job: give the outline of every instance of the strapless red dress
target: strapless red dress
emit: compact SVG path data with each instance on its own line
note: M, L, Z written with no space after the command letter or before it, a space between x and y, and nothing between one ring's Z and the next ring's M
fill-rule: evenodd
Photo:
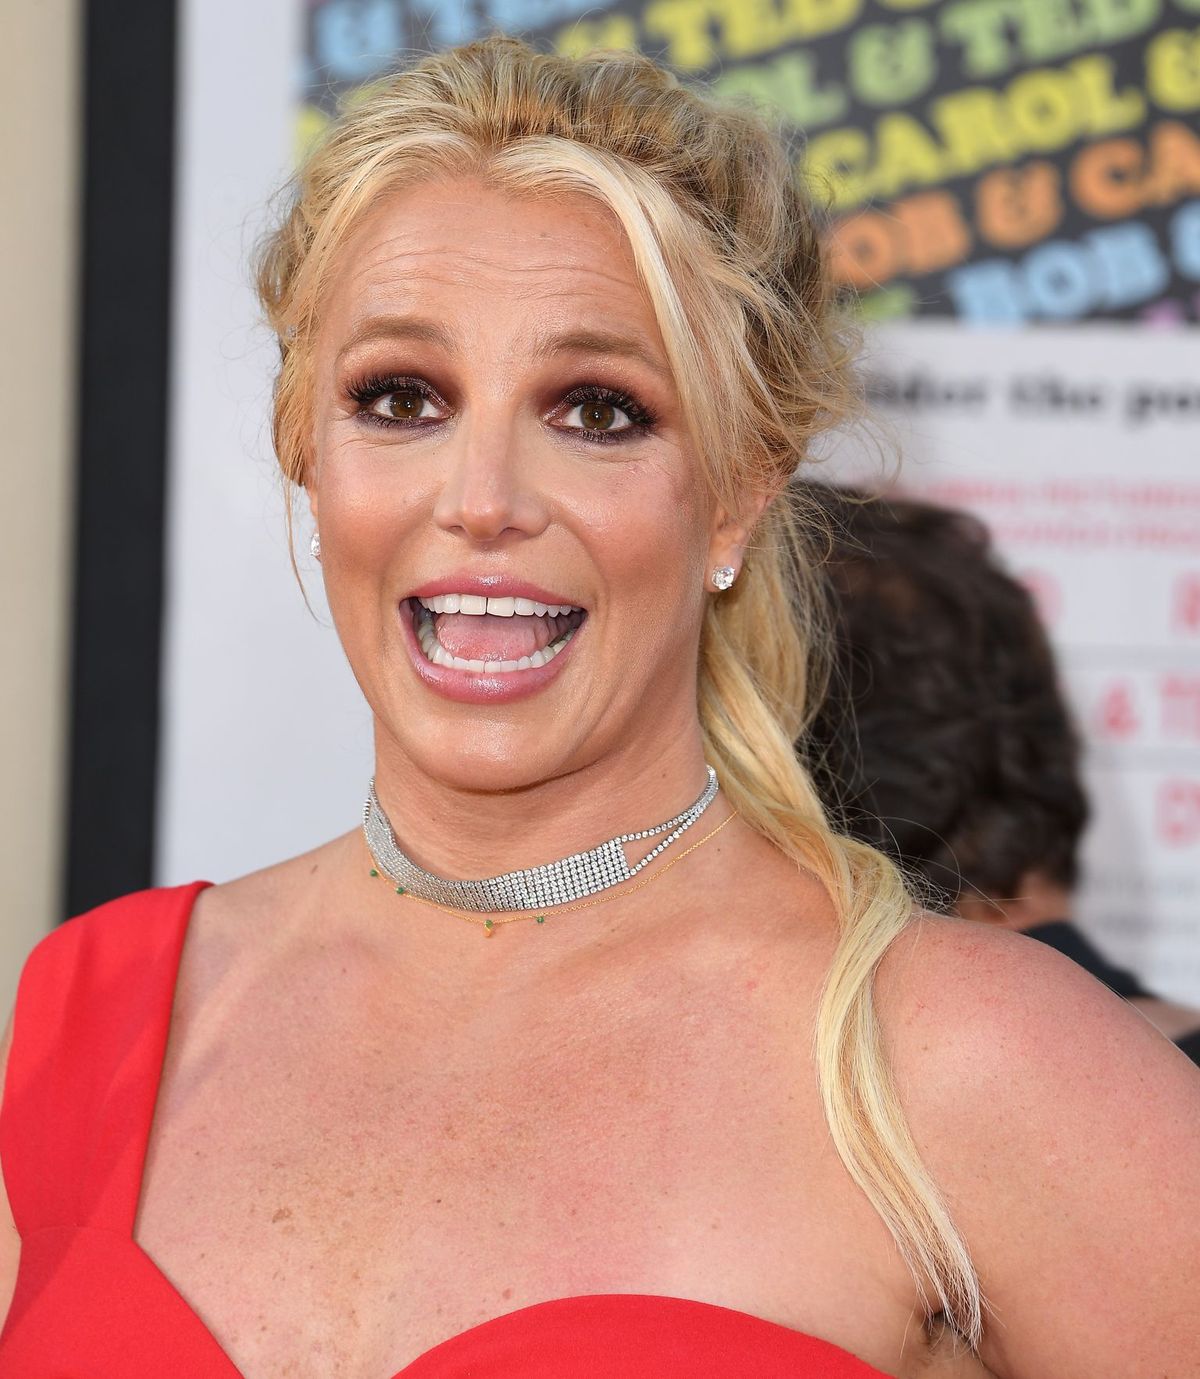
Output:
M134 893L74 919L44 938L28 959L19 985L13 1040L0 1115L0 1162L22 1246L16 1292L0 1341L0 1378L10 1379L244 1379L199 1317L132 1237L146 1148L162 1068L180 955L193 901L206 882ZM840 1347L736 1310L684 1299L634 1294L567 1297L520 1309L467 1330L426 1352L389 1379L785 1379L887 1379Z

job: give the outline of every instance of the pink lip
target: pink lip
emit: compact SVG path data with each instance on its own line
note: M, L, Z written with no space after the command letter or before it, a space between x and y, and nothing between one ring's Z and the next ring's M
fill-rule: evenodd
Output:
M560 674L576 645L582 626L569 643L547 665L509 672L466 671L434 664L427 660L416 639L411 603L406 599L399 605L398 613L406 648L417 676L432 691L449 700L473 704L503 704L523 699L539 692ZM492 584L443 580L426 586L409 598L432 597L445 592L485 592L494 597L524 597L548 604L569 602L559 596L548 594L535 586L504 580L502 591Z
M529 582L502 575L477 575L462 573L431 580L409 593L406 598L430 598L449 593L470 593L487 597L518 597L549 605L586 607L571 598L545 589Z

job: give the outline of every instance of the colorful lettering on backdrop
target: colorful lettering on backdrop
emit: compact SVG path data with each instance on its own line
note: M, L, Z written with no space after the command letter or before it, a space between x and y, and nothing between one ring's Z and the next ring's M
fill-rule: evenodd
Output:
M1131 318L1159 324L1200 320L1200 0L627 0L607 6L576 0L317 0L309 8L309 79L302 138L318 132L339 98L391 67L402 52L460 43L496 30L522 34L565 52L595 48L640 48L731 95L744 96L780 112L797 133L798 166L830 204L836 272L872 318L949 316L984 324Z

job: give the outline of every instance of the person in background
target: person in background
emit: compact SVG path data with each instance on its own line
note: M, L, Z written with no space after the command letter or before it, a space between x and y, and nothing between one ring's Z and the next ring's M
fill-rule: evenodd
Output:
M1072 920L1081 837L1090 811L1080 772L1080 738L1059 684L1053 653L1030 592L999 565L984 524L967 513L897 496L885 497L814 482L796 484L829 525L828 575L836 649L832 683L804 742L822 797L849 834L891 854L917 882L930 908L1024 932L1066 954L1138 1009L1200 1064L1200 1011L1158 999L1131 973L1111 964Z

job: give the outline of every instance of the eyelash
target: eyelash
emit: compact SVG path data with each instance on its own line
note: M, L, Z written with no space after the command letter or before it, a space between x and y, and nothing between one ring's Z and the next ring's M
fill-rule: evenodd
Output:
M569 432L576 432L589 443L610 444L624 442L643 435L655 425L655 417L634 398L627 393L601 385L584 384L566 393L558 408L567 410L588 402L603 402L618 408L628 417L630 425L614 432L577 427L565 428ZM411 392L438 405L445 406L443 399L421 379L405 376L368 376L348 384L347 393L359 406L359 417L369 424L390 428L395 427L409 428L430 424L419 419L388 418L369 410L371 404L380 398L394 392Z

